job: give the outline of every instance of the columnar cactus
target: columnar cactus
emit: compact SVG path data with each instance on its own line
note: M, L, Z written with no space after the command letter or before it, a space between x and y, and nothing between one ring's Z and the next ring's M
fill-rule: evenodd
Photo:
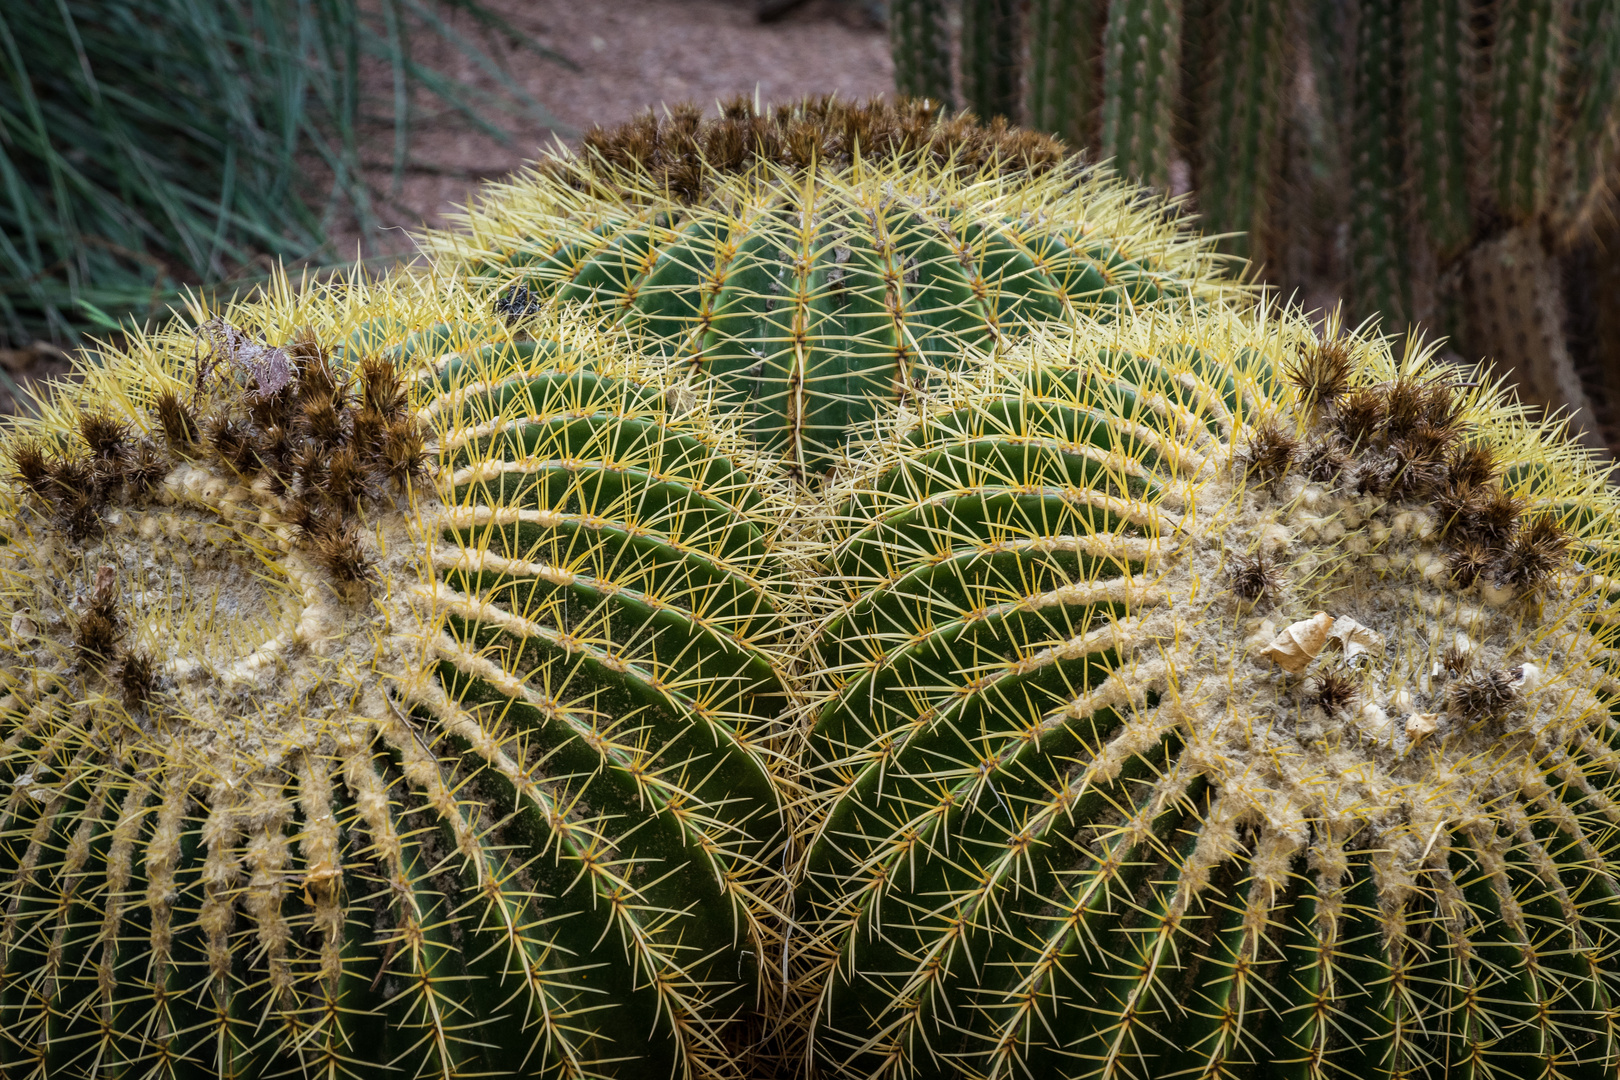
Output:
M1000 125L981 128L967 116L941 122L930 103L846 105L824 100L762 114L746 102L732 102L719 120L701 122L694 109L587 135L584 157L554 157L535 173L493 188L466 218L463 230L431 241L446 269L503 295L502 310L518 316L540 297L587 303L625 324L642 347L717 380L725 404L743 413L759 445L784 455L800 472L824 472L845 441L970 348L995 348L1030 320L1069 319L1235 294L1216 274L1206 245L1165 218L1163 205L1064 155L1062 144Z
M895 0L889 6L887 14L895 64L894 81L901 94L938 101L948 108L953 107L951 46L948 14L944 0Z
M1123 174L1187 194L1187 204L1228 253L1253 260L1257 273L1289 295L1347 293L1357 319L1379 319L1389 333L1419 325L1450 336L1466 358L1491 358L1529 401L1579 414L1578 427L1614 426L1612 382L1590 375L1620 365L1582 326L1607 299L1580 262L1611 259L1614 245L1601 237L1620 178L1620 8L1607 0L1366 0L1357 3L1250 0L1031 0L1025 102L1029 124L1111 159ZM913 73L942 50L935 38L899 32L891 38L897 71ZM1000 13L999 34L975 22L979 42L1017 32L1018 10L974 2L963 11ZM964 104L985 113L991 105L969 91ZM1586 440L1596 447L1620 437L1610 429ZM965 21L960 45L964 58L975 48Z
M19 483L0 502L4 627L0 741L0 1056L6 1076L461 1076L741 1075L744 1020L769 1000L759 974L785 838L777 776L786 692L780 652L787 617L756 476L735 434L696 407L672 416L662 384L607 340L537 319L522 342L466 302L406 281L369 290L355 284L200 319L201 338L179 325L94 369L7 442Z
M1614 868L1620 761L1614 749L1615 498L1590 464L1468 373L1343 336L1319 341L1299 322L1159 317L1038 336L867 447L865 466L849 479L826 571L844 602L825 622L818 648L828 686L809 747L826 801L804 863L797 914L809 926L814 1052L823 1076L1033 1077L1607 1075L1615 1066L1620 892Z

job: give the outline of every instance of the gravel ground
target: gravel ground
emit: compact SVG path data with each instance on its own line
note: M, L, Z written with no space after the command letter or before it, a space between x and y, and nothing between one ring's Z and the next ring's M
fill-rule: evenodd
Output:
M407 229L447 224L446 214L468 201L480 181L509 173L560 139L573 144L594 124L612 125L646 110L691 100L713 111L718 100L742 93L770 103L825 92L859 99L892 92L892 69L884 30L865 16L860 0L809 0L772 23L758 22L754 0L486 0L490 7L573 64L573 68L497 42L489 47L507 64L523 87L552 113L556 126L505 124L513 143L506 147L454 117L422 121L412 148L414 166L387 212L392 229L373 239L377 252L408 254ZM463 58L443 52L431 59L477 85L495 85ZM346 234L339 250L352 251L358 234Z

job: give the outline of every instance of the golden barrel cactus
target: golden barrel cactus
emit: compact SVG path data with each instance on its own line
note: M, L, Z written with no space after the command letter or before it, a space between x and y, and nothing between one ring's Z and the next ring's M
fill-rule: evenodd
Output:
M824 110L623 129L653 161L562 163L474 220L467 246L431 275L290 289L137 336L4 435L0 531L0 1069L7 1077L708 1076L1163 1078L1611 1076L1620 1062L1615 1002L1620 911L1616 499L1601 468L1481 374L1253 302L1207 274L1203 246L1092 175L1003 171L995 136L921 115ZM1089 270L1052 254L1097 206L1111 207L1110 245L1146 244L1176 287L1158 297L1071 291ZM856 130L900 132L893 156L867 164ZM981 175L930 153L984 149ZM788 160L733 151L743 129ZM529 238L546 247L528 269L509 257ZM974 241L933 251L942 227ZM532 271L529 295L494 294Z
M93 367L6 440L16 480L0 498L0 596L5 607L0 695L0 1059L6 1076L468 1076L741 1075L751 1018L770 998L760 974L786 838L777 778L786 690L781 651L791 619L756 477L734 432L696 408L671 417L662 383L610 341L556 321L525 341L473 314L468 301L407 280L373 287L340 283L176 324Z
M816 645L824 687L806 758L824 800L806 844L795 915L807 929L800 986L819 1075L873 1077L1295 1077L1610 1076L1617 1064L1620 916L1615 839L1620 810L1615 624L1617 499L1587 456L1470 372L1333 331L1321 340L1297 317L1158 316L1037 334L1014 354L982 364L870 445L842 486L824 560L837 599Z
M757 444L782 455L800 474L823 474L839 459L841 447L971 349L995 349L1017 339L1026 323L1090 316L1107 318L1152 306L1182 306L1239 293L1221 277L1209 245L1178 220L1174 206L1087 163L1050 138L965 115L947 116L928 101L848 103L824 98L768 109L734 99L712 120L690 105L587 134L581 154L560 152L529 173L488 188L455 230L428 238L442 268L498 295L498 307L513 318L551 298L590 306L630 330L639 346L711 382L724 406L740 415Z

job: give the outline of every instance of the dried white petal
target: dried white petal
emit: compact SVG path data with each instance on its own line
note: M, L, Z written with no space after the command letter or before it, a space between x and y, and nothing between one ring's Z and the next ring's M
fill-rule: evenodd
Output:
M1542 672L1537 665L1530 663L1520 665L1517 676L1508 684L1515 693L1524 693L1534 690L1541 680Z
M1361 655L1376 655L1383 651L1385 643L1383 636L1347 616L1339 616L1333 623L1328 635L1330 639L1338 643L1343 652L1347 662L1353 662Z
M1357 712L1355 718L1363 733L1376 741L1382 742L1390 739L1392 733L1389 716L1386 711L1375 702L1367 702Z
M1325 612L1318 612L1309 619L1293 623L1286 627L1260 655L1275 662L1278 666L1291 673L1300 673L1323 648L1335 621L1334 617Z

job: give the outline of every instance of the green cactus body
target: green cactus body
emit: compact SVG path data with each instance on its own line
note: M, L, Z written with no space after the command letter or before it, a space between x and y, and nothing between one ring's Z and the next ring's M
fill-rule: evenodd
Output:
M1109 5L1103 45L1103 95L1100 148L1120 172L1163 190L1168 187L1170 162L1173 152L1173 113L1179 91L1182 17L1182 0L1146 0Z
M1100 106L1100 86L1096 61L1103 26L1101 6L1089 0L1036 0L1032 8L1030 39L1031 66L1028 87L1028 121L1031 127L1051 133L1078 147L1095 144L1093 112Z
M1490 186L1498 211L1517 221L1525 221L1546 209L1556 157L1554 142L1559 124L1558 101L1568 28L1565 21L1569 6L1564 0L1505 0L1496 13L1496 38L1492 57L1491 120L1493 130Z
M1353 199L1352 245L1353 291L1358 311L1380 316L1389 332L1401 332L1412 315L1412 299L1408 267L1409 251L1408 226L1402 189L1403 159L1401 140L1402 27L1398 0L1374 0L1360 7L1356 22L1354 126L1350 134Z
M1445 0L1441 3L1409 4L1402 10L1405 81L1402 103L1405 110L1405 161L1413 179L1415 204L1439 260L1449 261L1467 246L1474 231L1468 183L1467 127L1472 110L1470 99L1474 92L1474 60L1469 23L1472 8L1461 0Z
M1591 233L1594 216L1610 197L1616 168L1620 163L1620 9L1601 0L1579 0L1571 24L1576 27L1574 70L1564 79L1570 95L1567 105L1571 116L1570 125L1563 138L1567 145L1569 175L1558 185L1561 194L1560 223L1566 234Z
M1244 0L1219 7L1206 21L1212 33L1204 46L1205 84L1199 127L1200 152L1199 207L1210 231L1247 233L1227 241L1234 253L1246 257L1259 254L1265 244L1271 199L1280 172L1280 138L1288 69L1287 33L1292 19L1293 0Z
M0 771L8 782L0 826L0 1055L6 1076L470 1076L742 1075L743 1019L764 1003L757 964L775 933L761 927L785 834L773 762L786 691L777 651L784 621L755 478L729 452L738 440L696 412L672 418L661 386L620 359L611 343L551 324L547 345L464 320L470 308L414 286L350 287L229 315L275 343L308 325L314 342L349 342L326 367L312 344L296 355L298 378L285 389L225 365L203 379L185 367L197 341L177 327L94 370L27 432L73 453L76 414L116 418L124 448L101 455L94 526L64 533L60 490L6 498L3 561L7 627ZM340 465L391 408L393 426L423 425L437 470L383 493L371 481L340 527L313 479L338 492ZM163 390L189 392L196 377L200 441L163 452L146 494L110 480L152 449L150 408ZM320 371L348 379L358 360L386 347L418 378L403 397L350 386L335 443L322 443ZM249 440L255 467L227 468L230 423ZM300 416L289 451L265 424L285 407ZM97 639L96 617L117 626Z
M932 99L952 109L954 102L949 25L945 0L895 0L889 5L888 18L892 54L895 60L894 84L901 94Z
M1555 445L1493 391L1451 391L1421 357L1397 370L1383 346L1352 345L1355 387L1312 408L1281 375L1294 351L1319 350L1306 325L1141 320L1135 327L1050 334L959 384L877 446L847 485L828 570L843 599L820 633L828 689L808 749L826 796L798 886L798 918L810 927L816 1061L825 1075L1038 1077L1596 1075L1613 1068L1620 891L1611 872L1620 762L1613 747L1613 496L1575 450ZM1532 581L1536 540L1578 534L1581 563ZM1493 540L1478 515L1489 500L1508 505Z
M1069 320L1232 293L1211 271L1207 248L1133 202L1137 194L1074 162L1034 175L1019 171L970 177L929 160L876 158L844 167L791 171L758 165L734 176L715 171L704 199L688 206L653 194L626 172L609 186L578 162L556 161L550 171L495 190L467 220L467 233L435 238L449 265L491 291L520 285L539 296L586 304L623 323L641 347L716 383L721 400L743 413L758 444L786 458L803 473L829 468L844 441L971 348L993 349L1026 321Z
M987 119L999 116L1016 123L1021 118L1023 31L1018 0L969 0L963 5L962 52L963 96L968 107Z

